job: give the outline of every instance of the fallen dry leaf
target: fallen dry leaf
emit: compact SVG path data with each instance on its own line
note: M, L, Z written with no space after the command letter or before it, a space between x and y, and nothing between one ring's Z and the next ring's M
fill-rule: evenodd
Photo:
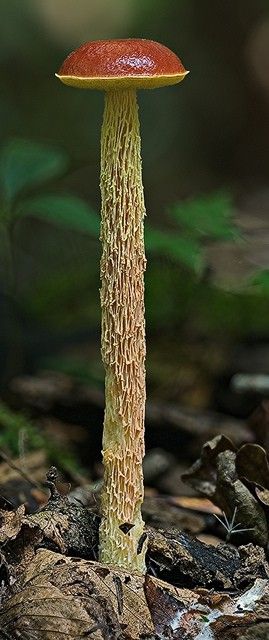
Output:
M204 444L201 450L200 458L182 475L182 479L193 488L197 491L203 494L214 502L213 498L215 498L217 478L216 463L216 459L221 452L229 450L235 451L235 448L230 439L223 435L219 435Z
M217 477L218 479L216 491L216 499L218 504L231 520L235 507L237 507L236 519L235 522L240 524L240 529L244 528L248 529L246 533L247 539L261 546L266 546L268 539L268 532L266 515L264 510L256 498L241 479L238 478L236 470L236 452L226 451L219 454L217 461Z
M39 550L22 577L13 585L10 595L4 600L0 616L0 627L4 638L27 640L80 640L89 636L94 640L140 640L144 639L199 640L224 640L241 638L241 631L257 624L269 624L269 580L257 579L253 586L241 594L212 593L206 589L194 590L177 588L153 577L135 575L95 562L66 557L48 550Z
M257 444L244 444L238 451L236 457L236 468L239 476L245 478L249 481L269 489L269 465L266 452L264 448Z
M11 634L16 632L19 638L29 638L29 630L34 633L33 637L39 640L58 640L61 636L66 640L78 640L89 635L93 639L116 639L120 637L124 628L125 637L135 640L145 631L151 634L154 630L144 593L143 577L111 569L98 563L63 556L47 550L39 550L16 589L16 593L7 599L0 614L1 628Z
M231 441L223 436L218 436L203 446L200 457L182 477L186 483L213 501L225 513L228 520L231 521L235 513L234 523L241 529L246 529L245 535L248 540L265 547L268 540L267 516L264 509L250 485L254 483L256 478L265 481L267 477L267 471L268 465L265 451L260 446L251 444L244 445L237 451ZM257 464L261 470L255 468ZM269 487L269 473L267 483Z
M262 504L268 507L269 507L269 489L265 489L257 487L255 488L255 492L258 498Z
M8 540L14 539L18 534L21 528L25 514L25 508L23 504L16 510L11 511L9 510L0 510L0 543L4 543Z
M248 421L248 425L255 435L255 440L260 444L269 452L269 399L264 399L258 407L254 411L251 415Z
M221 510L217 506L213 504L213 502L206 498L190 496L174 496L168 499L170 503L183 508L201 512L204 513L221 515Z
M40 511L36 514L31 515L27 522L30 523L30 522L40 528L46 538L56 545L63 554L67 551L67 544L64 538L65 534L68 530L69 526L69 521L67 515L59 513L54 513L49 511Z
M222 543L222 540L216 536L212 535L213 534L202 533L197 536L197 540L206 544L209 545L216 547Z
M34 514L25 515L25 509L22 504L17 510L10 511L0 510L0 542L5 543L5 552L8 556L10 565L20 565L20 571L24 570L26 565L33 556L36 548L40 546L69 555L73 555L90 559L95 559L98 545L98 535L99 517L89 509L77 504L72 503L65 497L57 493L51 497L46 505Z

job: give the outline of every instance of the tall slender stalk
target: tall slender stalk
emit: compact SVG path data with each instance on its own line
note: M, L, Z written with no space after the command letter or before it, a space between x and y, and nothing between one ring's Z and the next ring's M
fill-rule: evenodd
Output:
M144 274L146 263L144 247L143 221L145 213L140 148L141 144L136 91L127 89L106 92L101 141L101 178L100 182L102 203L101 237L103 249L101 265L102 355L105 371L105 413L103 443L104 485L102 500L102 520L100 530L100 560L133 570L145 571L146 542L141 546L144 525L141 514L141 506L143 498L143 485L142 462L144 454L144 420L146 391L145 386L145 355ZM129 532L123 527L124 523L130 525Z

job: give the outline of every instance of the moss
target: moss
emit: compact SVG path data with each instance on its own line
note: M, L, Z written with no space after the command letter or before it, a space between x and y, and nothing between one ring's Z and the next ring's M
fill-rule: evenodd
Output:
M0 403L0 448L6 451L12 456L20 456L22 452L22 448L27 451L32 451L40 449L45 450L49 462L53 462L61 469L76 471L79 470L79 465L76 459L68 448L59 447L52 441L48 441L40 430L27 416L22 413L16 412L10 409L2 400Z

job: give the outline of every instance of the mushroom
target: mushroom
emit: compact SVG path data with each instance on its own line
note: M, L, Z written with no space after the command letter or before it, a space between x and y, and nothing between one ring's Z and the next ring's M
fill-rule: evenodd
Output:
M87 42L70 54L62 64L57 76L65 84L81 88L105 90L105 106L101 137L101 238L102 244L101 273L101 296L102 326L101 349L105 372L105 413L103 437L104 486L102 497L102 518L100 528L99 558L101 562L113 564L131 570L145 572L146 537L141 512L143 497L144 418L146 393L145 367L144 273L146 265L144 246L143 220L145 213L140 146L140 134L136 89L150 89L179 83L187 73L178 57L163 44L143 39L123 39Z

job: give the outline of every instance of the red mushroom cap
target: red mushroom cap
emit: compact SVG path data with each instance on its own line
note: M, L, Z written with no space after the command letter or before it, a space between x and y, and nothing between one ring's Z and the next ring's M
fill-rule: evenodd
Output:
M153 88L175 84L183 80L187 72L179 58L167 47L154 41L143 39L122 39L120 40L102 40L89 42L84 44L68 56L63 63L57 75L63 83L82 88L88 88L108 90L113 89L136 88Z

